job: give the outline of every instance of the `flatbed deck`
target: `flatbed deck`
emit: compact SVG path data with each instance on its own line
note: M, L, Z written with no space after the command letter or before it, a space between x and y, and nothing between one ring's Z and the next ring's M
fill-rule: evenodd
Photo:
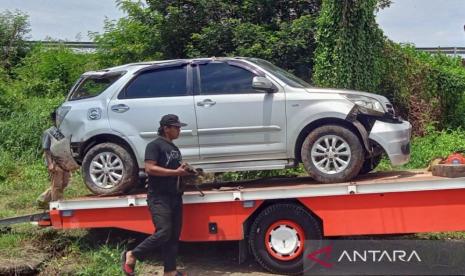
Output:
M430 172L422 170L411 171L381 172L368 174L357 178L350 182L331 184L319 184L309 177L287 178L274 178L235 182L215 183L210 183L199 185L206 196L201 196L192 186L184 193L184 204L221 202L230 201L264 200L269 199L311 197L382 193L417 191L427 191L465 188L465 178L449 178L434 176ZM146 206L146 193L138 193L120 196L96 196L92 195L68 200L51 203L51 209L63 210L105 208L112 207L123 207Z

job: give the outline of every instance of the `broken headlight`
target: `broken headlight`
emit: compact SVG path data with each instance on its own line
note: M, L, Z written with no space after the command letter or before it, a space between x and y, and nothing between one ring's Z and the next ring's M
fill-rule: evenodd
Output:
M385 114L385 110L382 105L379 101L373 98L368 97L359 95L355 95L345 94L344 97L358 106L360 111L363 113L373 113L373 111L376 113L380 113L379 115Z

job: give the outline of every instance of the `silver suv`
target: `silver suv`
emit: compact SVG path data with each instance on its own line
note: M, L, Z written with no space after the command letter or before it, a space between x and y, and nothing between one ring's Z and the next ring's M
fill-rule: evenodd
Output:
M384 96L356 91L316 88L286 71L264 60L255 58L203 58L184 60L172 60L130 64L83 74L71 90L66 100L58 110L57 123L61 132L70 139L72 156L81 164L86 185L96 194L124 193L135 185L144 168L144 155L146 144L155 138L159 119L165 114L174 113L189 125L182 129L180 138L176 140L185 161L208 172L281 169L296 166L301 162L309 174L318 181L328 183L347 181L361 173L367 173L377 166L383 153L387 154L392 164L399 165L408 162L411 125L397 116L391 103Z

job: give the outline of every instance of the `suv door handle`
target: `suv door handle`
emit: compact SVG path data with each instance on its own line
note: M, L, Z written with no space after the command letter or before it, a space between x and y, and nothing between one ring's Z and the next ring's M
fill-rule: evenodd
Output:
M199 106L203 106L207 107L212 106L216 104L216 102L211 100L212 99L205 99L205 100L197 102L198 107Z
M118 113L123 113L127 111L128 109L129 111L129 106L128 106L124 104L119 104L111 106L111 110Z

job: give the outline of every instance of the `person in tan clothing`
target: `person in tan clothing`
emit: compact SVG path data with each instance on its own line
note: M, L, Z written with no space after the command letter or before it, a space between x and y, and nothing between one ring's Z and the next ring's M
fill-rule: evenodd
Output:
M56 119L56 112L51 112L51 119L53 122L54 126L51 127L43 132L42 137L42 147L44 151L45 161L49 174L51 184L50 187L37 198L37 202L40 208L48 208L48 203L52 201L62 200L64 195L64 190L68 185L70 178L70 172L60 166L60 162L58 162L57 158L53 156L51 150L51 146L53 139L53 133L58 130L55 125Z

